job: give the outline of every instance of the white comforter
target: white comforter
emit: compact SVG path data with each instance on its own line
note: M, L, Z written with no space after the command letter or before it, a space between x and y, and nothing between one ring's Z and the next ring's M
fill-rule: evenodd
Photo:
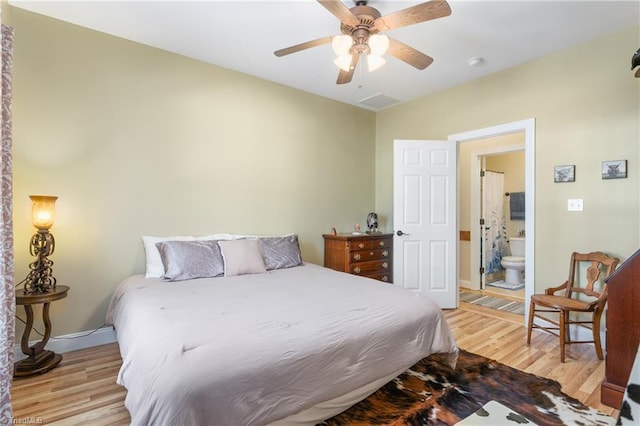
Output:
M457 355L457 348L439 307L429 298L387 284L334 271L315 265L308 265L253 275L171 282L136 275L122 282L111 300L107 320L115 326L123 362L117 381L128 389L125 404L135 425L235 425L266 424L292 415L322 402L338 397L392 373L404 370L430 353L450 353L453 364Z

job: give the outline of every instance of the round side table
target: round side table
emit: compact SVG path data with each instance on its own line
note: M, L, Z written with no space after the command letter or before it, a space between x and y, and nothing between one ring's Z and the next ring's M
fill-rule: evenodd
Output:
M39 293L25 294L22 289L16 290L15 294L16 300L16 305L23 305L27 316L26 326L21 339L21 350L28 357L15 363L14 368L14 377L19 377L45 373L59 364L63 356L52 351L44 349L51 335L51 322L49 316L49 311L50 303L57 300L65 298L69 290L69 286L59 285L46 293ZM42 312L45 328L45 332L42 340L29 348L29 337L33 328L34 317L32 305L43 304Z

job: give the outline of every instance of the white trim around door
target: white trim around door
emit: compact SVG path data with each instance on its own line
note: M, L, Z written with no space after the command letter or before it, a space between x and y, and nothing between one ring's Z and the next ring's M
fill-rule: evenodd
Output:
M535 273L535 177L535 118L522 120L456 134L449 135L448 140L458 144L486 138L520 132L524 132L525 136L525 214L526 218L525 227L525 235L530 237L526 238L525 281L525 306L529 306L530 296L534 293ZM479 255L471 257L471 271L479 270ZM524 325L528 322L528 311L525 308ZM459 211L457 220L459 229ZM472 233L471 239L475 238Z

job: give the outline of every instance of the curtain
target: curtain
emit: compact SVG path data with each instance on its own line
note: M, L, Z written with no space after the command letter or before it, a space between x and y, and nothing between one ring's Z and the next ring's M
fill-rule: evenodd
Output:
M15 338L15 305L14 264L12 178L12 77L13 55L13 28L1 24L1 116L2 120L0 156L0 357L2 361L0 365L0 424L12 424L11 392Z
M485 254L485 274L493 274L502 270L501 263L502 257L507 253L507 247L506 230L503 205L504 205L504 175L501 173L486 171L483 184L483 210L485 222L485 236L484 240ZM488 275L486 281L490 281Z

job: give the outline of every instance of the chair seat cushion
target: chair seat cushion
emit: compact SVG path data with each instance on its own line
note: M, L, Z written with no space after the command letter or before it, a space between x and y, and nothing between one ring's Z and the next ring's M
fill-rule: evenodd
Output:
M551 295L536 294L531 296L531 301L538 305L544 306L561 310L583 311L586 312L593 311L596 307L589 304L592 303L561 296Z

